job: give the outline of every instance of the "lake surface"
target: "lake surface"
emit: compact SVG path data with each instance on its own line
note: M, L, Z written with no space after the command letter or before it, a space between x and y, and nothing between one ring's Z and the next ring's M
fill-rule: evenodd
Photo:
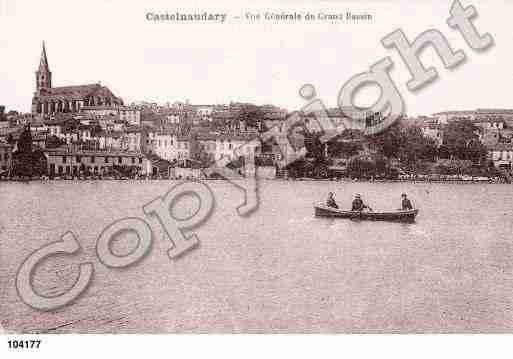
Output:
M106 268L98 259L95 248L97 238L103 229L115 220L130 216L145 218L141 206L165 193L176 183L172 181L57 182L0 183L0 320L5 329L23 332L91 333L292 332L513 332L513 186L502 184L380 183L260 181L260 208L247 218L238 216L235 208L243 202L243 192L223 180L206 182L215 196L216 206L212 216L200 227L192 230L200 239L200 246L177 260L170 260L166 252L171 246L155 219L147 219L155 233L152 251L139 263L123 269ZM16 294L15 279L19 267L26 257L44 245L57 240L69 229L75 233L82 247L78 255L51 257L37 266L33 287L43 295L54 296L67 291L77 278L79 262L93 262L95 273L89 289L71 305L49 312L40 312L25 305ZM365 201L376 210L396 209L399 205L401 192L407 192L420 213L415 224L388 223L314 218L312 204L324 200L328 191L333 191L341 207L349 207L354 193L361 193ZM137 240L127 235L126 240L114 242L113 249L118 254L127 253L137 245ZM196 203L193 199L182 199L176 206L176 212L193 213Z

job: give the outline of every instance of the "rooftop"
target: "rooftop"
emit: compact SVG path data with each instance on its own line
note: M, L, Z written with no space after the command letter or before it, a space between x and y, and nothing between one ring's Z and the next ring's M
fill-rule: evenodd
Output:
M500 143L489 146L487 146L488 150L493 151L513 151L513 143Z
M44 97L71 97L79 99L85 98L93 95L103 97L115 97L112 93L108 88L97 83L98 84L78 85L74 86L52 87L53 88L42 89L40 95Z
M118 156L139 157L143 156L143 152L127 151L110 151L104 150L106 151L96 150L88 150L74 149L67 147L60 147L58 148L48 149L44 149L43 152L53 156L67 155L90 156Z

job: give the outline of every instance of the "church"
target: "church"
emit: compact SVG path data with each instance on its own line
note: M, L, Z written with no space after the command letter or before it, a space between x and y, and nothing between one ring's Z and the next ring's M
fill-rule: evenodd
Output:
M76 113L80 112L81 108L87 106L119 106L123 105L122 99L117 97L106 87L98 83L85 85L57 87L52 87L52 72L50 71L46 51L44 41L38 70L36 72L36 89L32 101L32 114L51 115L58 113Z

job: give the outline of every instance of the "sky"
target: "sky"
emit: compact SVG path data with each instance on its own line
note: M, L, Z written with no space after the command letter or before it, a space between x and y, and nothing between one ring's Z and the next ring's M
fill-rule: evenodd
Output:
M320 99L329 107L336 107L338 94L346 81L386 56L390 56L394 63L391 76L405 102L407 115L430 114L440 111L485 108L513 108L513 98L511 89L513 56L513 33L511 29L512 0L462 1L462 6L475 5L479 16L473 21L480 34L491 33L496 45L481 54L470 49L459 32L446 25L452 1L408 1L404 0L340 1L287 0L251 2L247 0L192 1L150 0L133 2L116 0L62 1L0 0L0 101L7 109L28 112L35 87L35 72L39 63L41 44L45 40L54 87L102 82L127 103L145 101L162 103L188 100L194 104L212 104L239 101L276 105L295 111L306 104L297 92L304 83L314 84ZM452 70L446 70L433 49L427 47L421 57L426 67L435 65L439 74L438 80L412 94L405 85L411 77L396 50L382 47L380 39L397 29L402 29L410 41L427 29L437 29L444 34L454 50L464 50L468 61ZM244 20L246 13L283 12L370 13L374 19L358 23L302 22L297 23L252 22ZM224 24L150 22L146 18L146 13L173 13L178 12L228 13L228 19ZM365 106L373 103L380 94L376 87L369 87L359 92L356 105Z

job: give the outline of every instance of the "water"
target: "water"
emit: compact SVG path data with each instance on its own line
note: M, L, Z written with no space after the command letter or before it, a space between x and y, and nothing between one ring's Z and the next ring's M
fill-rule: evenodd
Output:
M359 183L263 181L261 185L259 209L248 218L239 217L234 210L243 200L241 191L225 182L217 181L208 182L216 198L217 205L211 217L202 227L194 230L201 242L200 247L173 261L166 257L170 244L154 220L150 221L156 234L151 253L140 262L126 269L110 269L101 264L96 255L95 242L103 228L115 220L129 216L144 217L141 206L172 188L172 181L134 182L61 182L47 183L0 183L0 321L10 331L68 333L269 332L511 332L513 327L513 186L498 184ZM43 295L54 296L66 291L75 281L79 262L94 263L95 275L87 292L71 305L51 312L39 312L22 303L15 290L15 276L20 265L31 252L55 240L69 229L75 233L83 249L78 255L52 257L40 264L34 279L34 287ZM341 207L348 207L354 193L360 193L375 210L395 209L399 206L401 193L405 191L421 211L415 224L388 223L314 218L312 204L325 199L328 191L333 191ZM114 244L114 251L119 254L126 253L137 244L136 239L129 237ZM188 213L194 210L196 201L183 199L177 206L179 212Z

